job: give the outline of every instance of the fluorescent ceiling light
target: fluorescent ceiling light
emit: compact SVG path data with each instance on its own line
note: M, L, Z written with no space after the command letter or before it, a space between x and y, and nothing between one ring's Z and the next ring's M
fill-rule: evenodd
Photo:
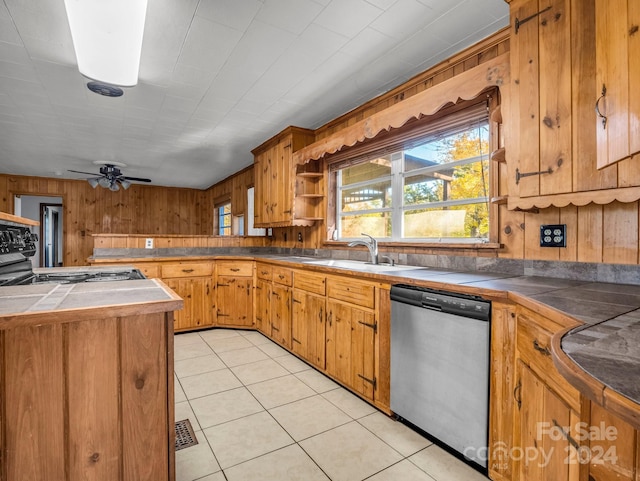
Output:
M129 87L137 85L144 26L148 0L111 0L107 2L103 0L64 0L80 73L91 79L117 86Z

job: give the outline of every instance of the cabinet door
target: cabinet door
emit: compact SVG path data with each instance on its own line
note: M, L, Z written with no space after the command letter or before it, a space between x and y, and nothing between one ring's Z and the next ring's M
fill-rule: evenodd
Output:
M288 349L291 349L291 288L278 284L273 284L271 295L271 338Z
M517 410L515 418L514 446L509 454L513 457L515 471L521 481L579 481L579 466L580 446L576 440L580 421L578 415L556 394L522 361L517 361L517 379L515 392Z
M617 0L596 0L596 53L597 73L594 99L600 97L598 108L602 115L607 117L605 123L603 117L597 117L598 168L603 168L640 151L640 67L637 61L637 53L640 46L640 33L637 28L640 23L640 6L637 1Z
M270 310L271 298L271 282L260 279L257 278L255 290L255 327L264 334L271 336L271 319L270 315L271 309Z
M373 312L331 300L327 300L326 348L326 372L367 399L373 400L376 383L374 368L375 361L374 341L376 326Z
M635 481L638 474L636 465L638 433L633 427L595 403L591 403L590 415L588 424L590 432L589 448L588 452L591 456L589 466L589 481Z
M254 225L257 227L268 227L271 220L270 209L271 172L272 164L272 151L268 150L256 155L254 165L255 184L254 197Z
M212 291L211 287L212 281L210 277L204 278L177 278L165 279L164 282L184 300L183 310L175 311L174 318L174 328L176 331L208 326L212 324Z
M252 278L219 276L216 285L216 313L217 325L224 326L242 326L253 327L252 294Z
M324 371L325 365L325 300L324 296L315 295L306 291L295 289L293 293L292 328L292 351Z

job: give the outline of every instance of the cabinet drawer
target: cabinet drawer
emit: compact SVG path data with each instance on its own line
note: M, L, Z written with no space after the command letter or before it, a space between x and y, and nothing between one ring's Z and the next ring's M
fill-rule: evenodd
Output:
M292 273L291 269L274 266L272 270L273 276L273 282L274 282L288 286L292 286Z
M256 274L257 278L269 281L273 280L272 279L272 270L273 270L271 265L263 264L256 264Z
M554 334L543 328L537 323L535 319L526 315L518 314L517 337L517 348L520 358L539 374L551 388L557 392L574 410L579 410L580 403L579 392L572 386L568 382L557 370L554 365L551 354L551 338Z
M160 265L136 265L135 267L141 271L147 278L159 278L161 275L161 269Z
M327 294L329 297L372 309L375 307L375 289L373 285L354 281L350 279L327 277Z
M216 262L217 274L221 276L251 277L253 274L253 264L250 262L222 261Z
M300 271L294 271L294 279L293 288L300 289L324 296L326 292L326 276Z
M172 264L162 265L162 277L166 278L193 277L212 276L212 263L185 263L183 264Z

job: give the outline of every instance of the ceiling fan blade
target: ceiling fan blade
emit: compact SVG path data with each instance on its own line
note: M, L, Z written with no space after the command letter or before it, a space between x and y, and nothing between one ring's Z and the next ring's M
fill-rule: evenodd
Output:
M120 178L127 180L133 181L144 182L151 182L151 179L141 178L125 176L121 176Z
M92 173L80 171L72 170L68 170L69 172L85 174L95 176L99 176L102 174L96 173Z

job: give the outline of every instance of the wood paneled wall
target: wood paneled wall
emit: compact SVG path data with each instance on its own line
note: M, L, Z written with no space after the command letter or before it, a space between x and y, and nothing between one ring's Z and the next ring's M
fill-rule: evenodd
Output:
M208 235L213 233L213 205L210 191L150 186L133 184L129 189L115 192L99 187L94 189L85 181L23 176L0 175L0 211L13 213L14 195L35 195L58 196L63 198L64 257L63 262L64 266L85 265L93 250L92 234L105 233L128 234L159 234Z

